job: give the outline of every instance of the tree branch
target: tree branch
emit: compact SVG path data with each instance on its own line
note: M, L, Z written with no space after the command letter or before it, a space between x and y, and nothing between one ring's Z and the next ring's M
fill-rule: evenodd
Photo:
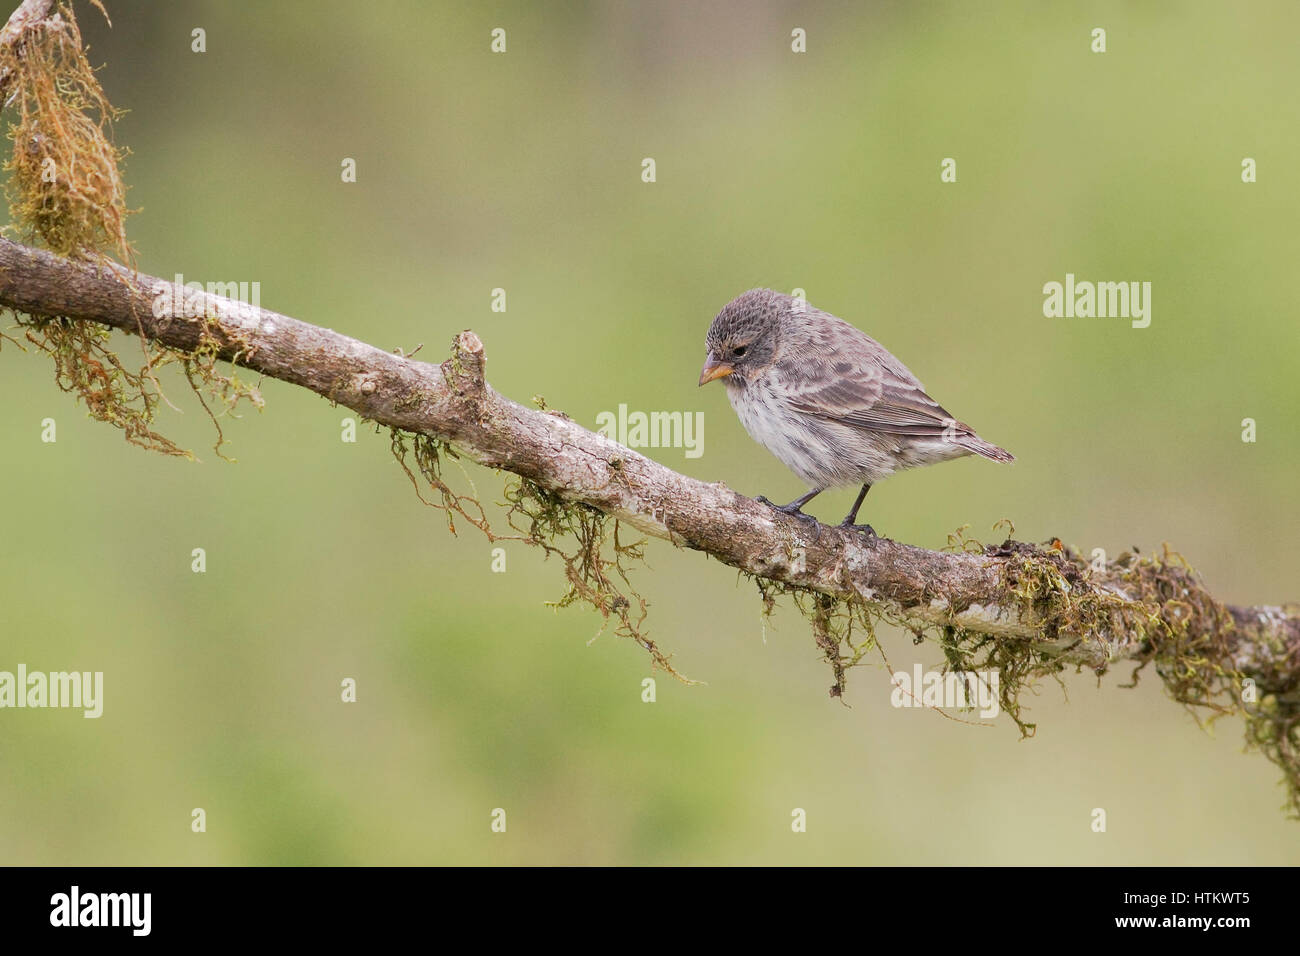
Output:
M4 27L0 31L0 47L15 44L23 33L50 15L54 0L23 0L10 16Z
M38 317L64 317L108 325L185 352L214 341L221 357L283 382L299 385L382 425L440 439L477 463L522 476L572 502L580 502L677 546L701 551L732 567L789 588L863 606L913 631L934 630L984 645L1030 654L1046 674L1070 665L1101 671L1114 662L1155 663L1177 700L1222 711L1239 710L1231 699L1211 699L1224 688L1201 686L1213 675L1230 680L1229 697L1249 678L1261 702L1268 697L1286 718L1263 743L1295 762L1294 739L1300 707L1300 607L1237 607L1214 601L1189 569L1175 561L1126 557L1097 570L1061 546L1042 548L1011 541L978 551L938 552L783 515L724 486L683 476L555 412L526 408L498 394L485 380L483 344L472 331L457 337L452 358L438 366L417 361L296 319L129 271L113 263L86 264L0 239L0 305ZM1210 667L1193 680L1168 672L1206 663Z
M17 47L28 32L40 24L50 16L54 0L23 0L0 30L0 50ZM0 70L0 103L7 97L12 70L5 68Z

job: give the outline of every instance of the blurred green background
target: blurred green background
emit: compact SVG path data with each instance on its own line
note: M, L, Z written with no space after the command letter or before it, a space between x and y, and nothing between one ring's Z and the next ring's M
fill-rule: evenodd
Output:
M1175 546L1223 600L1249 605L1299 599L1297 282L1299 10L1293 3L867 4L204 3L109 3L113 27L78 2L82 28L120 121L140 269L158 275L261 282L261 305L435 362L467 326L484 338L493 385L522 402L537 394L590 427L603 409L704 411L704 456L646 450L683 473L786 501L803 487L743 432L720 387L696 389L706 326L723 303L752 286L795 289L883 341L959 416L1019 457L1010 468L972 459L906 474L875 489L863 515L886 535L933 548L964 522L981 538L1004 516L1030 541L1057 535L1084 551ZM1278 770L1242 749L1239 721L1204 732L1148 676L1135 691L1079 674L1029 700L1038 737L1022 742L1007 717L983 729L890 705L888 674L877 666L851 672L847 707L826 697L830 678L803 619L783 606L764 636L757 594L725 566L654 541L637 582L651 602L651 634L702 687L659 676L657 703L640 702L647 655L600 629L593 613L544 607L563 591L559 565L507 543L507 573L491 573L491 544L420 505L380 433L339 441L344 410L291 386L265 381L266 410L226 425L234 466L217 460L198 404L173 380L159 427L201 456L195 464L140 452L54 387L47 359L6 345L0 355L3 539L0 555L0 668L104 670L105 716L91 721L72 711L0 711L0 862L38 864L760 864L1285 864L1300 858L1300 825L1284 820ZM1153 282L1153 322L1043 318L1043 283L1078 278ZM894 667L938 666L939 652L894 631L883 636ZM501 476L469 469L482 498L500 500ZM852 497L841 490L810 509L838 521ZM342 678L358 680L358 703L339 702ZM508 53L489 53L492 28L506 28ZM1259 182L1241 183L1242 157L1257 159ZM494 807L508 810L507 834L489 832ZM357 159L358 183L340 182L342 158ZM190 833L191 808L207 810L207 833ZM942 158L957 159L958 182L940 183ZM58 443L40 443L44 417L57 419ZM792 28L807 30L807 54L790 52ZM1091 832L1091 808L1108 811L1107 833ZM791 833L792 808L808 811L808 832ZM1244 417L1258 421L1258 443L1240 441ZM207 549L207 573L190 572L194 547ZM657 183L641 182L642 158L657 160ZM1096 26L1107 29L1107 53L1089 51ZM206 29L207 53L190 52L193 28ZM489 309L495 287L507 289L508 312Z

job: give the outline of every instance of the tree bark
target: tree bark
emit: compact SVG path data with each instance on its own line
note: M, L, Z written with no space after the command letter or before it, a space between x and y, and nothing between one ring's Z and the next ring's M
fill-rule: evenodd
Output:
M1142 659L1150 650L1141 636L1110 627L1099 633L1073 633L1054 628L1050 611L1008 589L1008 563L1029 553L1063 570L1076 598L1141 603L1116 573L1073 574L1060 552L1013 543L987 553L939 552L783 515L724 486L686 477L554 412L526 408L498 394L485 380L483 344L472 331L459 335L452 359L439 366L396 355L347 336L283 315L131 272L118 265L74 262L6 240L0 240L0 304L19 312L92 321L145 336L182 351L194 349L205 333L218 342L222 357L279 380L307 388L382 425L443 439L477 463L524 476L571 501L585 503L654 537L706 553L732 567L793 586L878 606L908 627L951 626L1001 639L1037 642L1066 662L1097 669L1122 658ZM1295 698L1300 668L1300 616L1295 607L1225 607L1234 626L1225 634L1227 659L1265 691Z

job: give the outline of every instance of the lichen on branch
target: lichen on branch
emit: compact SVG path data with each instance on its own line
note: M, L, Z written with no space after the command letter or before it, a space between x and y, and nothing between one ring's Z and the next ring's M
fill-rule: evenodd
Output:
M612 521L596 507L571 501L527 478L511 475L504 487L505 522L514 534L495 532L474 488L467 494L454 491L441 474L445 459L461 462L453 447L441 439L393 428L390 449L423 503L444 512L450 533L455 535L458 516L493 542L513 540L541 550L545 558L560 561L568 589L550 605L558 609L580 604L597 612L604 622L597 637L613 622L616 635L633 640L650 655L652 666L663 670L684 683L697 683L679 673L645 628L649 604L631 583L632 565L644 561L644 538L624 542L617 519ZM425 497L416 472L437 496L432 501ZM416 467L412 471L408 455Z
M28 2L16 11L0 35L0 97L13 117L7 126L12 149L5 165L11 224L27 242L38 242L62 258L106 264L114 257L125 264L135 262L125 226L129 212L121 164L127 152L113 144L112 123L120 115L106 97L87 58L72 4L65 0L51 13L52 3ZM192 349L169 348L142 333L139 304L134 328L141 356L138 362L120 356L103 324L50 311L13 311L24 341L53 360L56 386L79 397L91 417L119 428L129 442L167 455L195 457L154 428L158 410L169 404L158 377L169 365L178 368L216 430L215 451L222 458L225 439L220 418L235 414L241 402L262 408L260 389L239 377L237 357L228 374L218 365L213 337L206 328ZM91 0L107 20L109 14L98 0ZM121 281L128 281L121 272L111 271ZM2 336L22 347L14 335Z
M72 4L61 1L55 14L32 21L0 48L0 93L16 118L10 122L8 132L13 148L5 168L9 175L7 190L11 218L28 241L36 239L57 254L66 257L83 257L106 252L128 262L133 254L124 229L127 217L126 187L119 167L126 153L112 143L112 124L120 113L109 103L87 59Z

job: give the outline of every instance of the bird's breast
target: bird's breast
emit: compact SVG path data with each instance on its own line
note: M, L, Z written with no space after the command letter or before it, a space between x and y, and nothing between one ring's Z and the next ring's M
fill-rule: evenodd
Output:
M805 416L793 410L778 388L763 379L728 388L728 396L746 432L812 488L844 483L835 464L843 461L820 428Z
M900 455L907 440L805 414L792 408L785 385L767 378L727 387L729 399L747 433L811 487L824 488L880 481L896 470L911 465Z

